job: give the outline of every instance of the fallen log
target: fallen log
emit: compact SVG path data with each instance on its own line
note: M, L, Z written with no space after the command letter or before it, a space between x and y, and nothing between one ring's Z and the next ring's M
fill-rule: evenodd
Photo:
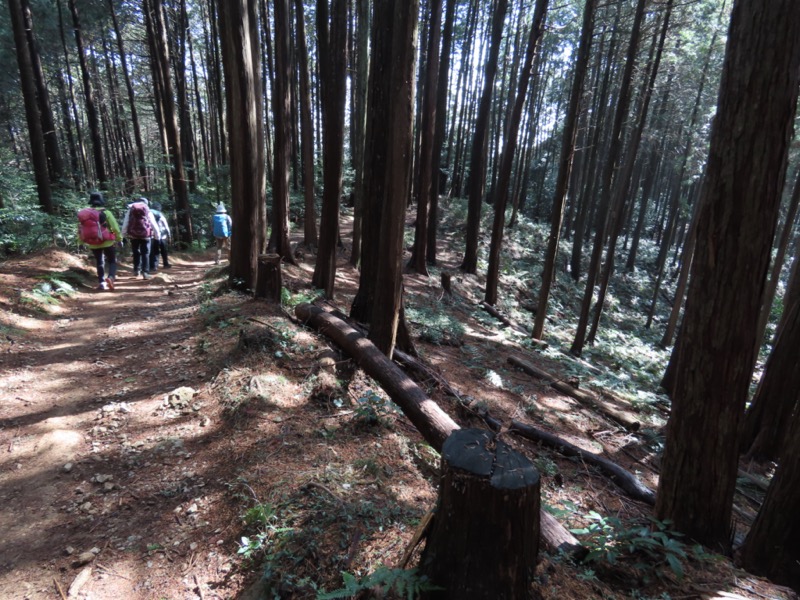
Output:
M655 504L655 492L643 484L636 476L615 463L609 460L582 449L554 435L513 419L509 431L532 441L538 442L556 450L565 456L577 457L586 463L596 467L609 476L611 480L632 498L646 503L651 506Z
M436 403L429 399L422 389L360 333L347 323L317 307L306 303L295 307L295 314L301 321L315 328L338 344L366 373L380 384L433 448L441 452L445 439L454 431L461 428ZM570 533L551 515L540 510L542 544L550 553L562 550L577 557L585 555L585 549L575 537Z
M582 404L597 411L631 431L637 431L641 425L639 421L628 414L615 408L592 393L578 389L558 379L549 373L537 367L524 359L514 356L510 356L507 362L521 369L528 374L545 381L556 390L577 400Z
M350 325L317 307L310 304L301 304L296 307L295 314L302 321L314 327L337 343L371 377L380 383L383 388L425 438L439 452L445 440L459 426L434 402L394 363L385 356L376 346Z

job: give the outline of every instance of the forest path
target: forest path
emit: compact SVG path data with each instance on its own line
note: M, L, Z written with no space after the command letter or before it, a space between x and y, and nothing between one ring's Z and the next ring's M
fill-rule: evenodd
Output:
M155 274L149 281L134 277L128 265L121 265L115 292L83 289L66 302L60 319L38 321L38 329L30 330L17 343L7 336L11 345L0 361L0 598L58 598L57 580L65 593L80 569L74 566L80 554L95 549L97 556L86 564L107 565L102 595L92 597L141 597L137 586L147 586L140 561L116 560L112 564L109 550L133 555L132 550L148 549L145 531L164 519L157 514L159 502L141 497L132 484L135 482L165 481L171 477L166 473L190 455L183 443L204 423L198 423L199 412L186 406L194 401L177 400L165 407L165 395L182 386L201 388L205 376L204 364L189 342L197 328L192 326L198 308L198 288L206 271L214 265L210 257L174 262L173 268ZM191 423L182 423L182 434L172 437L164 431L165 419L196 412Z

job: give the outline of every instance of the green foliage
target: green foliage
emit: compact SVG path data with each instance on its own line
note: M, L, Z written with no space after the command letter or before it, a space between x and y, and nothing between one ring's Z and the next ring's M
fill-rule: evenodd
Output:
M406 314L410 324L416 328L421 339L434 344L441 345L461 346L465 332L463 324L449 313L440 305L439 310L425 306L416 307L412 306L406 306Z
M616 517L601 515L593 510L584 516L590 523L585 527L571 530L575 535L584 536L583 542L590 550L584 561L591 564L602 564L615 565L623 561L641 572L646 580L652 579L652 575L659 575L658 570L666 565L679 578L683 577L683 561L687 559L687 549L685 544L677 539L681 535L669 529L669 523L651 519L650 524L629 526Z
M392 569L382 566L371 573L360 579L347 572L342 572L344 587L330 592L322 592L317 595L317 600L331 600L352 597L361 592L378 587L382 594L394 593L407 600L413 600L418 597L421 592L439 590L443 589L431 584L426 577L418 574L417 569L406 570L402 569Z
M357 398L355 406L355 417L358 422L367 426L384 425L388 425L390 416L399 411L395 404L390 400L384 398L374 391L370 389L362 396Z
M293 309L297 306L304 303L312 303L319 298L324 295L324 291L320 290L293 293L284 286L281 290L281 305L288 308Z
M277 526L278 517L273 506L262 503L257 503L245 512L242 518L247 529L256 531L251 536L241 536L237 554L249 560L255 559L259 556L268 554L272 548L280 545L284 535L293 530L293 528Z

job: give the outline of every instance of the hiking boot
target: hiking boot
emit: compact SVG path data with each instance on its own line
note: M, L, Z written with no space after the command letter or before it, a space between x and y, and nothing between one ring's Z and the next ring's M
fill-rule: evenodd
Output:
M140 275L140 271L138 270L134 270L133 275L135 277L139 277Z
M164 264L162 268L165 269L173 268L172 267L172 265L170 264Z
M105 290L107 289L106 284L105 282L100 282L96 289L101 290Z
M145 272L146 273L142 273L142 278L145 280L147 280L151 278L150 274Z
M114 279L110 277L106 277L105 279L105 283L110 290L114 290L115 286L114 283Z

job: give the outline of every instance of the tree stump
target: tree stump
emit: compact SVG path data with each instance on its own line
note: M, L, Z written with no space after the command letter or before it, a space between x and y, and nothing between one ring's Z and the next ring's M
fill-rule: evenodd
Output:
M443 290L447 293L448 297L452 295L451 274L443 271L441 274L441 283Z
M533 577L538 555L540 531L540 477L533 464L489 431L474 429L462 429L454 432L447 438L442 451L442 471L438 504L429 538L421 560L421 571L435 585L444 589L427 593L424 597L431 599L491 599L520 600L538 597L533 587Z
M261 254L258 258L258 262L257 279L255 293L255 298L264 298L270 302L276 303L280 303L281 297L282 282L281 259L280 255L276 254Z

